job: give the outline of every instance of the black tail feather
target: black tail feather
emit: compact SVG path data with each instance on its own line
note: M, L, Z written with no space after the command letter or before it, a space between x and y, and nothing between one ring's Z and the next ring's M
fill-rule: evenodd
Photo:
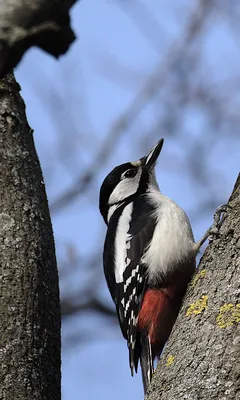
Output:
M141 338L141 351L140 360L142 372L142 378L144 390L144 394L146 394L147 390L148 387L151 381L154 370L153 363L152 355L152 351L150 341L148 336L146 336Z

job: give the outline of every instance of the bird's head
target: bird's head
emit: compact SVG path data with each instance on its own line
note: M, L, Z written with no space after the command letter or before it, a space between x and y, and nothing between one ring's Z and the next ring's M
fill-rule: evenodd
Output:
M155 176L155 165L162 148L164 139L161 139L145 156L134 162L127 162L116 167L107 175L102 184L100 191L100 195L99 208L105 222L108 223L108 214L111 207L115 206L115 207L124 202L129 202L138 196L147 192L151 186L154 187L158 187Z

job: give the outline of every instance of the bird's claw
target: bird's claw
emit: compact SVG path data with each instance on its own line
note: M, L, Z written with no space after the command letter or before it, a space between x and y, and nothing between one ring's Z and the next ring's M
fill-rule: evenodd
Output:
M209 238L208 238L210 242L220 236L220 229L226 217L226 214L228 210L232 208L229 204L222 204L215 211L213 220L214 220L213 224L210 230Z

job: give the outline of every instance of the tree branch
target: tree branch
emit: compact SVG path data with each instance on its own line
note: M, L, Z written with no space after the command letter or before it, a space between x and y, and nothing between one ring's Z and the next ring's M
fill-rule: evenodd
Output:
M69 316L73 317L72 316L80 312L87 311L99 313L100 315L110 317L116 320L117 323L116 312L113 307L110 307L105 304L98 299L97 298L93 298L89 300L86 302L77 302L76 299L70 299L72 298L68 299L63 299L61 302L61 307L62 317L65 318Z
M0 8L0 78L18 64L26 50L33 46L37 46L44 50L55 57L65 53L75 38L75 36L70 26L69 10L76 0L2 0Z
M147 396L148 400L168 400L183 399L200 400L236 399L240 384L239 371L240 306L239 302L240 296L240 290L239 286L240 276L239 248L240 240L240 175L239 175L229 202L232 207L222 225L220 238L213 241L207 248L200 262L197 272L190 285L178 318L155 373Z

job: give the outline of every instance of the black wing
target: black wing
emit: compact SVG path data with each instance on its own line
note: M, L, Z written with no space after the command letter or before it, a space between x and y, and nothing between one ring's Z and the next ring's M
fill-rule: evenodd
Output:
M133 374L133 369L137 367L139 355L139 345L137 335L137 328L138 316L146 286L147 278L147 270L143 261L141 260L145 250L151 240L155 227L156 220L153 214L154 208L147 200L146 194L137 198L134 202L130 226L126 236L126 266L123 275L123 282L116 283L113 265L113 249L108 248L108 259L105 258L104 267L109 289L116 305L119 321L123 335L127 339L129 350L129 356L130 366ZM116 222L112 218L119 218L123 210L124 206L117 214L112 216L109 226L109 230L108 234L112 237L111 227L112 223L116 227ZM106 275L106 269L108 269L108 273ZM109 262L112 263L110 268Z

